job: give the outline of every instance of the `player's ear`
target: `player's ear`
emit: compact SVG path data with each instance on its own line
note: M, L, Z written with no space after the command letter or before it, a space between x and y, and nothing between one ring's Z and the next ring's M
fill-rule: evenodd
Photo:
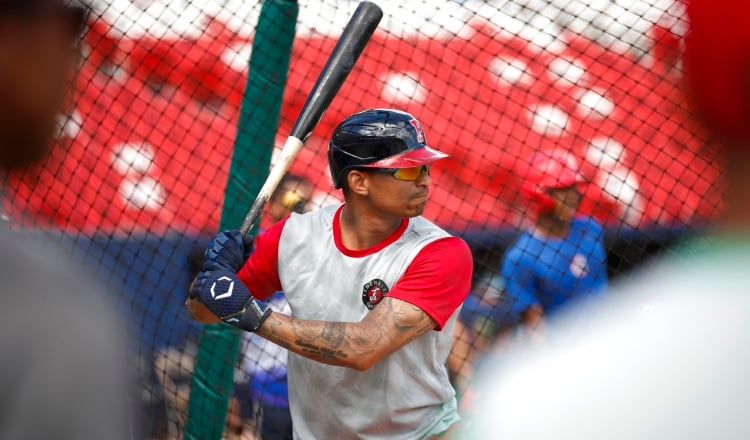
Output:
M355 169L350 171L347 176L348 185L351 192L355 194L363 195L367 195L369 191L369 185L370 181L367 172L360 170Z

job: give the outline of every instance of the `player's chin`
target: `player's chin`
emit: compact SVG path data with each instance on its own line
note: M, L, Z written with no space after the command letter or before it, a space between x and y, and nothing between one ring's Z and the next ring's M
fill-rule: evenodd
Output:
M427 201L426 197L420 201L416 201L411 204L407 209L408 214L407 217L414 217L422 215L424 211Z

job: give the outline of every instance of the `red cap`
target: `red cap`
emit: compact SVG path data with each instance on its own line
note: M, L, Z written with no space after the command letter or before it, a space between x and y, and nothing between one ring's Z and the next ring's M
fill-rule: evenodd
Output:
M548 152L542 152L535 154L532 160L530 168L526 176L526 180L530 183L546 189L555 188L562 188L586 181L579 171L578 162L573 155L566 151L561 149L556 149Z

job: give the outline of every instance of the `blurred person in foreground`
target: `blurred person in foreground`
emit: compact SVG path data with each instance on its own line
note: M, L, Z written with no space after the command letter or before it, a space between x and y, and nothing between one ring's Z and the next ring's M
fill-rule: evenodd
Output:
M689 0L687 8L690 26L686 39L684 60L686 89L705 125L724 150L725 210L714 230L697 240L682 242L675 255L648 267L593 308L593 318L581 326L573 325L573 316L565 316L551 324L563 339L543 348L519 349L492 362L492 370L484 372L475 387L481 390L474 415L458 438L567 439L750 439L750 376L750 275L750 105L750 3L745 0Z
M3 357L0 378L0 439L132 439L129 405L126 399L128 388L127 348L117 314L82 266L73 264L69 256L45 240L36 240L19 234L2 225L0 229L0 277L3 302L0 311L0 351ZM43 159L51 146L56 115L59 111L79 57L78 46L87 13L85 5L61 0L0 0L0 172L4 176Z

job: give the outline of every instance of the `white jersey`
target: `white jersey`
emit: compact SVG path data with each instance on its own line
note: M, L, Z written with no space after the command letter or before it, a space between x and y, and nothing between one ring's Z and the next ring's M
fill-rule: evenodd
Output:
M296 439L424 439L441 432L458 419L454 389L449 381L445 361L450 351L457 309L440 331L430 331L364 372L317 362L289 352L289 397ZM397 282L420 251L430 243L449 236L446 232L421 217L412 218L401 236L383 248L364 256L348 256L337 247L334 238L333 225L338 206L330 206L309 214L294 215L288 219L280 238L278 253L278 275L292 310L292 316L300 319L347 322L358 322Z

